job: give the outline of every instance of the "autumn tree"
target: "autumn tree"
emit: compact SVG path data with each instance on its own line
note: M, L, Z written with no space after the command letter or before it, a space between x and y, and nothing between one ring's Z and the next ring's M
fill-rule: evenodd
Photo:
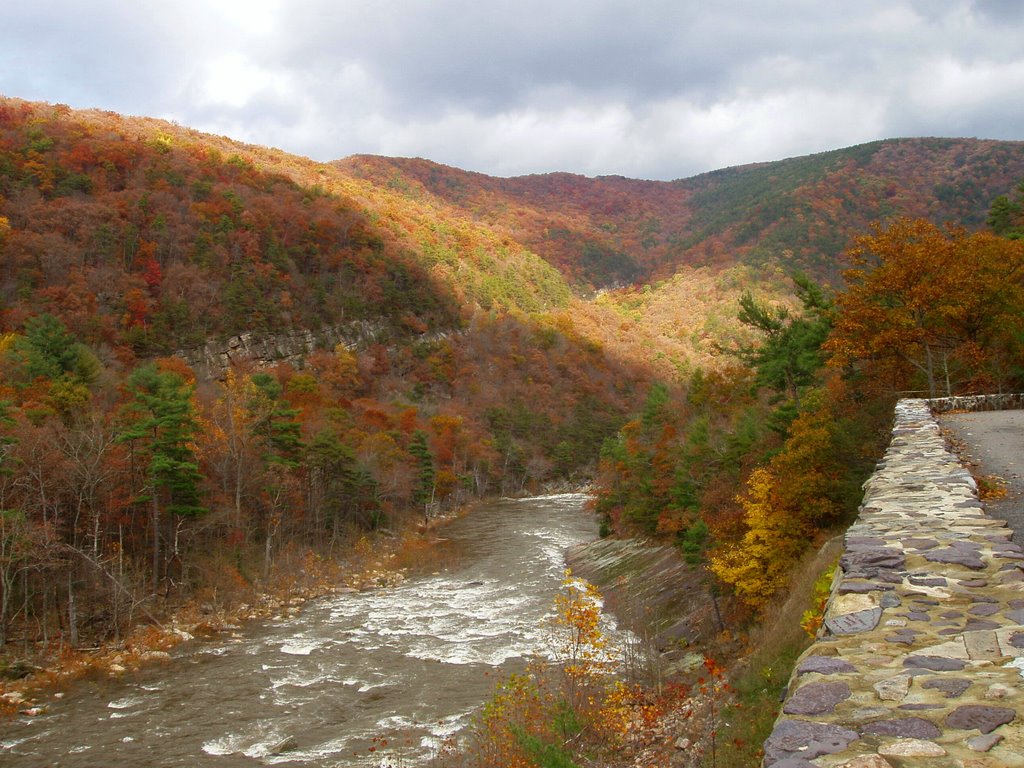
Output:
M845 510L842 492L843 457L836 451L837 431L843 428L824 390L815 390L808 394L805 409L791 426L789 437L779 452L765 465L753 470L739 499L743 509L746 532L739 541L721 543L711 561L711 569L719 579L732 586L738 596L751 606L760 608L783 586L791 568L818 532L838 522Z
M826 346L836 365L864 364L893 389L922 388L930 397L985 388L1003 388L1009 384L1009 361L1020 357L1024 315L1024 243L1003 239L987 233L970 233L955 227L940 228L926 221L902 219L858 239L850 255L855 266L846 273L847 288L836 297L837 311L834 330Z

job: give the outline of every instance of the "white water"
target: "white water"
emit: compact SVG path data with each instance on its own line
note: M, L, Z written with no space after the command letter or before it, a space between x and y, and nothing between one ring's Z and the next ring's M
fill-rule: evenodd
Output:
M84 684L41 715L0 724L0 764L24 767L252 766L277 764L312 766L376 766L381 759L369 751L376 736L402 746L404 764L413 765L468 723L475 708L488 697L496 674L519 666L524 657L544 651L544 623L562 579L564 549L596 536L594 521L583 510L585 495L562 495L495 502L452 524L446 531L460 555L454 567L393 589L334 597L312 604L298 617L248 628L244 638L205 644L191 643L178 650L175 663L122 681ZM271 751L287 737L296 745L278 755Z

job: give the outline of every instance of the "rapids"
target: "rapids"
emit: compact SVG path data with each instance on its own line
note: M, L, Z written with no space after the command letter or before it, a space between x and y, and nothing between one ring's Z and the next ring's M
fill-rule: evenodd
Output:
M0 722L0 764L29 768L176 766L229 768L275 764L301 766L377 766L382 759L369 750L382 737L401 752L402 765L422 763L440 741L463 728L491 690L496 676L521 667L524 658L545 647L545 620L562 579L564 551L570 546L596 537L595 520L584 511L586 496L574 494L492 502L445 528L444 569L381 591L333 596L308 604L298 617L248 626L241 637L189 643L176 649L174 663L114 680L81 684L39 716Z

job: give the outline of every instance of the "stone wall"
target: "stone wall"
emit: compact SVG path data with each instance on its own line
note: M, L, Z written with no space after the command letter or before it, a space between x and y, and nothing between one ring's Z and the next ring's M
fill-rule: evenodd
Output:
M952 411L972 411L1015 410L1024 409L1024 394L1012 393L1010 394L998 394L963 396L958 396L932 399L927 401L932 413L946 413Z
M945 447L927 400L901 400L896 408L892 442L868 483L858 519L848 531L821 634L797 663L779 719L765 745L764 767L832 766L846 768L903 768L914 766L975 768L1024 766L1024 552L1012 542L1004 522L985 516L972 476ZM968 405L963 399L956 400L958 409Z

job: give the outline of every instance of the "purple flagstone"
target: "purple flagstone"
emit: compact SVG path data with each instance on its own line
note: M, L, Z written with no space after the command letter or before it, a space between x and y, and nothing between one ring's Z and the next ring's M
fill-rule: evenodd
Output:
M975 616L990 616L1000 611L999 606L991 603L976 603L968 608L968 613Z
M876 627L881 616L882 608L876 607L829 618L825 623L829 630L834 634L839 635L856 634L871 630Z
M786 719L778 723L764 745L766 766L773 766L785 759L796 757L807 760L811 760L822 755L844 751L851 743L860 737L856 732L843 727L796 719Z
M844 682L813 682L802 685L786 702L783 711L787 714L807 715L828 714L832 713L836 705L850 697L851 693L849 686Z
M876 735L893 736L899 738L933 739L941 736L941 730L931 721L916 717L875 721L864 726L862 733L866 735Z
M928 561L943 563L961 565L972 570L981 570L985 568L985 563L976 551L967 551L951 547L946 549L936 550L931 550L923 553L923 555Z
M853 664L847 661L836 657L831 657L814 655L808 657L801 662L798 668L798 674L814 673L825 674L834 674L850 672L856 672L857 670Z
M964 628L965 632L973 631L992 630L1000 628L1002 625L996 622L983 619L971 619L966 624Z
M946 698L959 698L970 686L971 680L963 678L935 677L929 679L922 683L922 688L938 690L944 693Z
M910 576L908 580L912 584L918 586L947 586L948 582L946 578L940 577L930 577Z
M986 735L1002 725L1012 722L1016 716L1015 710L1004 707L995 707L983 705L962 705L949 714L945 720L948 727L967 730L976 729Z
M911 538L903 541L904 548L905 547L921 550L931 549L938 546L938 541L930 538Z
M880 602L880 606L884 608L896 607L902 604L901 598L897 595L890 592L886 592L881 595Z
M839 594L862 594L874 591L888 590L892 590L893 586L886 584L880 584L875 582L844 580L839 587Z
M939 656L912 655L904 659L903 666L909 668L917 668L926 669L934 671L961 671L967 664L962 660Z

